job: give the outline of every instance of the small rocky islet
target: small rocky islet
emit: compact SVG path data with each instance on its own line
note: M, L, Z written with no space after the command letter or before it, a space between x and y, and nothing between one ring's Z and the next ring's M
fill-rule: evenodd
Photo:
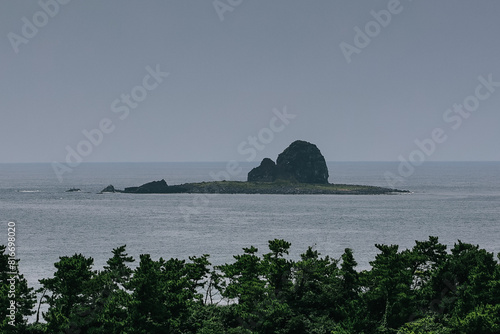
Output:
M247 181L217 181L193 183L188 183L177 185L168 185L164 179L147 183L136 187L129 187L122 190L115 189L113 185L109 185L100 192L103 193L157 194L188 193L249 194L354 194L358 195L367 194L386 194L409 193L409 191L374 186L358 185L332 184L328 182L329 174L325 159L316 145L302 140L295 141L279 155L275 162L269 158L265 158L258 167L253 168L248 174Z

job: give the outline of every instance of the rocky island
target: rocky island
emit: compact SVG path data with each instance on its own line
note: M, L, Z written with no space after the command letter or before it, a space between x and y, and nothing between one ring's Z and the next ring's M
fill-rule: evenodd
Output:
M208 193L231 194L383 194L408 193L409 191L372 186L358 185L332 184L328 182L329 174L325 159L316 145L304 141L296 140L277 157L276 163L269 158L263 159L259 166L248 172L247 181L218 181L180 184L169 186L165 180L150 182L137 187L129 187L122 190L117 190L111 184L100 192L103 193L159 194L178 193Z

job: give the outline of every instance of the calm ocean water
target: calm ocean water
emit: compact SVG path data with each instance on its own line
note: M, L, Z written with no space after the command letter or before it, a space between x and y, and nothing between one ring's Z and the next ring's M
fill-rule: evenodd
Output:
M0 164L0 244L7 242L7 221L16 220L17 243L20 268L32 286L38 287L38 279L50 277L58 257L80 253L94 258L96 269L101 267L111 255L111 249L126 243L129 254L138 259L140 253L149 253L154 258L187 257L193 255L210 254L212 263L219 264L231 261L233 255L240 254L242 247L255 246L262 252L267 252L267 240L282 238L292 243L291 257L296 259L311 245L323 254L338 258L346 247L352 248L359 264L358 269L367 269L376 252L375 243L397 244L404 248L412 247L415 240L425 240L430 235L438 236L441 242L451 246L457 239L479 245L491 252L500 253L500 162L426 163L397 188L411 190L412 194L363 196L337 195L206 195L176 194L160 195L96 194L110 183L119 189L164 178L169 184L211 180L209 173L225 170L225 163L105 163L83 164L66 176L62 184L58 181L49 164ZM397 172L397 163L374 162L330 163L330 182L387 186L383 176L385 171ZM244 163L242 172L234 180L244 180L248 171L256 165ZM81 188L83 192L65 193L71 187Z

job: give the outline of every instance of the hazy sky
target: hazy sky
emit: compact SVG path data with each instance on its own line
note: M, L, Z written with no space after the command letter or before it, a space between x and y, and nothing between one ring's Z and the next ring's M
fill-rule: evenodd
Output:
M500 1L371 0L367 1L299 0L162 0L140 1L118 0L0 1L0 109L0 162L64 162L70 151L81 156L82 161L213 161L273 159L296 138L316 143L328 161L397 161L399 156L408 158L414 150L426 151L426 160L500 160L500 36ZM419 148L414 140L419 140L426 145Z

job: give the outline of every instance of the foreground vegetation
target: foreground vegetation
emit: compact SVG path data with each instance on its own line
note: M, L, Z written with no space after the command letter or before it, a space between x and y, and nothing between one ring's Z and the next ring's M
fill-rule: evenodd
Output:
M153 260L149 255L141 255L138 266L132 270L130 266L135 260L126 254L125 246L115 248L103 271L92 270L93 260L80 254L61 257L55 265L56 270L53 277L40 280L42 287L38 292L43 295L41 302L49 307L43 315L44 322L28 324L26 319L38 309L37 297L21 275L16 282L16 301L17 311L14 328L8 324L9 263L4 245L0 247L0 275L2 279L0 298L0 333L144 333L343 333L500 333L500 265L492 254L476 246L458 241L449 253L435 236L426 241L417 241L412 249L400 251L397 245L376 245L378 252L369 270L358 272L352 250L347 248L339 259L323 256L311 248L307 249L297 262L287 258L290 243L283 240L269 240L269 251L260 256L256 247L244 248L242 254L234 256L234 263L211 267L208 254L188 259Z

